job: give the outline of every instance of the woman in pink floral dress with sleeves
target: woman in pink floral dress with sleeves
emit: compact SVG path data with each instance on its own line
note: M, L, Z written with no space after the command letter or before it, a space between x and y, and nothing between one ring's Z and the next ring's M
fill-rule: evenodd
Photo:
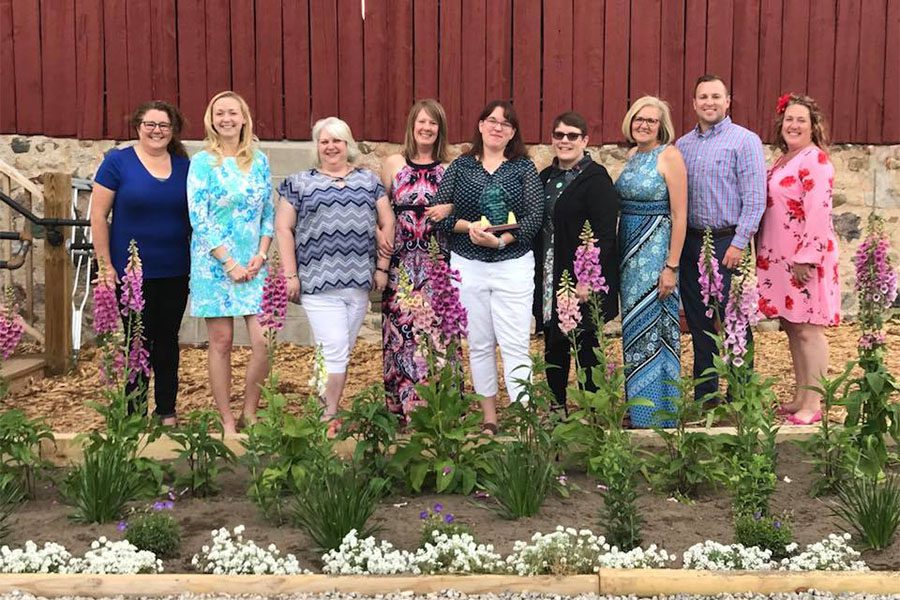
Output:
M798 94L786 94L778 100L775 141L782 153L769 172L767 207L761 223L758 239L757 271L760 295L759 309L767 318L779 318L788 338L796 381L794 400L781 407L789 422L795 424L810 424L822 419L819 395L805 387L817 385L820 377L827 371L828 349L825 327L837 325L840 319L840 288L838 278L838 252L836 235L832 223L832 195L834 168L824 149L827 143L824 118L814 99Z

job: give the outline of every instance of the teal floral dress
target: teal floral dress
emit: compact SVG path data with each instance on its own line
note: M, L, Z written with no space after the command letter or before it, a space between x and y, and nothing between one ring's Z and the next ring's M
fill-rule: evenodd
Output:
M210 253L212 249L224 244L229 256L245 267L257 252L261 236L273 237L274 212L273 195L268 159L262 152L256 151L249 173L242 172L234 157L226 157L216 166L216 157L202 150L192 158L188 175L187 186L189 215L193 231L191 243L191 269L190 273L191 315L198 317L221 317L251 315L259 313L266 270L265 265L253 280L235 284L224 271L223 267Z

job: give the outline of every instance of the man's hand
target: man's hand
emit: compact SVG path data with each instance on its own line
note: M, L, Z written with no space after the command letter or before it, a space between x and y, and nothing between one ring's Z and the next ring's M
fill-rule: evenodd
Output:
M726 251L722 261L723 266L731 270L736 269L740 263L743 252L744 251L732 245L730 245Z

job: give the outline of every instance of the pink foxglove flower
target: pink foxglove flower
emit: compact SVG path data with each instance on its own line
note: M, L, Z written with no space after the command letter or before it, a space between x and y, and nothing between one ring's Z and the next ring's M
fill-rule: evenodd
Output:
M113 333L118 330L120 314L115 292L113 288L104 284L102 276L93 290L93 324L96 334L100 336Z
M7 296L6 305L0 313L0 354L4 360L9 358L13 353L21 340L24 330L24 323L21 317L16 311L13 301L11 291L7 290Z
M136 242L132 239L129 245L129 255L128 262L125 269L125 274L122 280L121 295L121 312L123 316L127 316L129 312L142 313L144 306L144 301L142 293L142 264L140 259Z
M603 276L600 261L600 249L596 245L597 239L594 238L590 224L586 221L579 237L583 243L576 248L573 268L576 282L589 288L592 293L608 293L609 289Z
M892 306L897 297L897 273L890 258L890 241L884 230L883 220L873 213L869 218L866 237L854 255L854 263L856 274L855 288L859 299L859 311L858 320L863 334L859 341L859 349L867 352L880 349L884 344L883 328L885 310Z
M759 323L759 314L758 309L759 297L754 268L749 250L745 250L737 275L732 278L728 302L726 308L723 326L724 332L725 361L739 367L744 364L744 356L747 351L747 333L750 326Z
M702 299L707 308L706 317L712 318L714 310L723 300L723 281L719 266L719 262L715 255L712 233L708 227L704 233L702 248L698 260L699 282Z
M279 262L273 261L269 268L263 287L263 292L259 322L263 328L278 331L282 329L285 322L288 300L285 277Z
M582 316L578 299L570 276L568 270L564 270L560 279L560 282L556 297L557 301L557 312L559 319L559 327L563 334L567 335L575 330L581 320Z
M467 332L467 313L460 300L459 289L453 282L459 283L461 279L458 271L451 268L447 262L440 254L436 239L432 238L430 250L430 260L426 267L426 272L431 291L430 302L442 334L444 345L465 336Z
M150 373L149 352L144 344L143 336L141 334L140 328L136 328L135 332L132 337L130 350L128 358L128 379L132 384L138 377L141 373L144 377L148 377Z

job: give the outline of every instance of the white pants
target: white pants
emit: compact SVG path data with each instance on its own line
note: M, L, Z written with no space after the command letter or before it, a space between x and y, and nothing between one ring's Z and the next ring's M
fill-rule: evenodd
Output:
M364 289L340 288L301 296L302 306L307 314L316 344L321 344L328 373L345 373L353 346L360 330L369 305L369 291Z
M529 350L534 284L534 255L530 252L521 257L497 263L490 263L467 259L455 253L451 253L451 266L460 272L461 280L459 285L461 302L467 311L470 366L473 384L476 393L486 396L496 396L498 389L496 347L499 343L504 369L504 377L510 400L527 402L523 387L515 379L530 380L532 365Z

